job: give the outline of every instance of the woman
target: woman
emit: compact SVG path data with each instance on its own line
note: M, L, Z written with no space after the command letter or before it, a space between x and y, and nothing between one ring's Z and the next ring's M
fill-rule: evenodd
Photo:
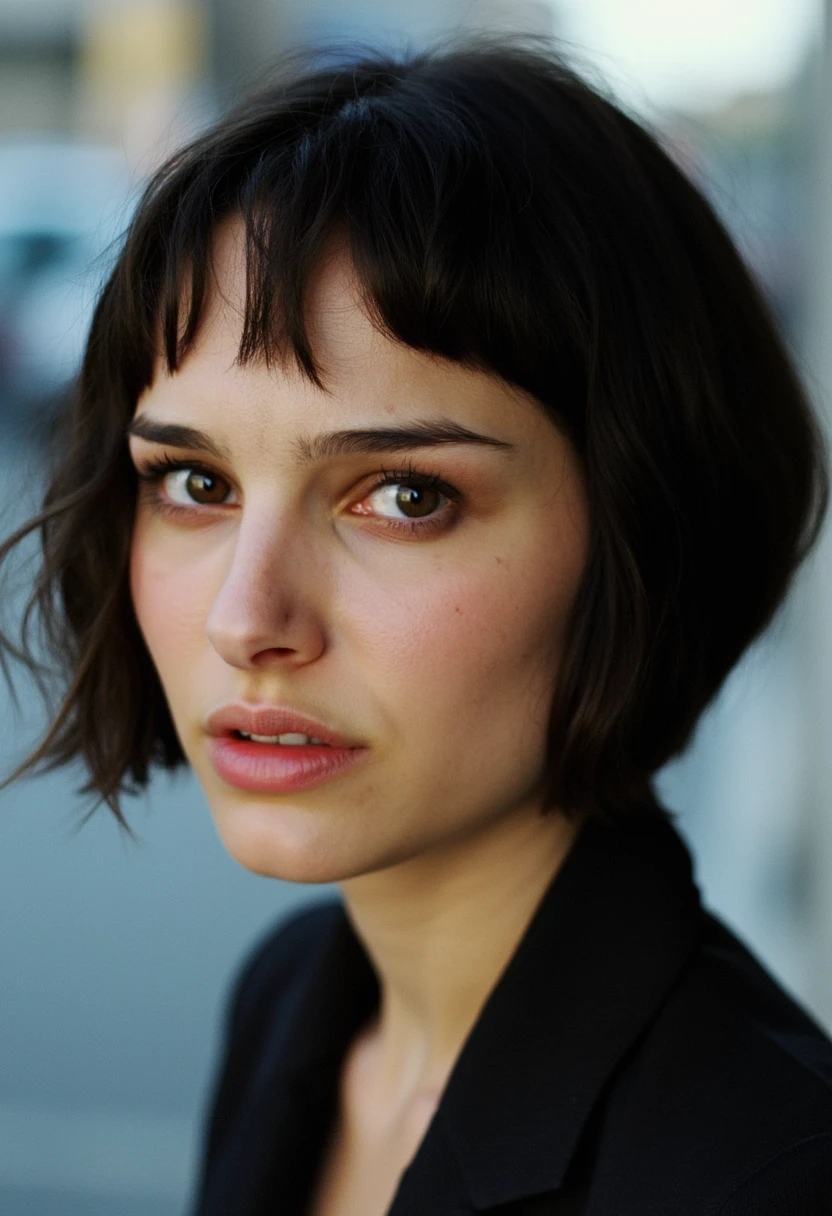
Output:
M93 790L120 816L119 791L147 783L152 766L194 766L227 850L249 870L298 882L339 882L343 898L302 913L256 948L236 983L194 1211L200 1216L441 1216L452 1213L738 1216L832 1211L832 1044L725 928L701 908L687 852L650 786L656 769L681 749L730 668L770 620L820 523L826 486L816 426L765 304L712 210L648 133L543 47L475 45L396 61L380 57L303 71L249 101L161 168L144 195L95 316L66 447L39 520L46 559L36 596L69 689L45 742L28 764L85 759Z

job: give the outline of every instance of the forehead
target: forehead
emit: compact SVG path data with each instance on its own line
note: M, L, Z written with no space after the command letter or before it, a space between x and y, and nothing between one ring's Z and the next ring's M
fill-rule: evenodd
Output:
M385 337L370 320L362 301L362 289L344 242L332 237L326 244L313 269L305 293L304 314L315 355L334 372L342 363L361 358L368 359L392 353L390 348L410 349ZM209 341L215 345L220 340L238 350L245 312L248 280L245 228L241 219L232 217L219 226L214 236L206 302L194 352Z
M210 414L216 406L226 415L233 399L235 413L245 411L247 425L273 433L276 410L287 416L298 408L309 421L332 422L336 417L351 423L378 420L380 415L399 418L441 416L473 419L497 429L527 425L552 427L539 402L491 374L410 347L383 334L367 313L360 282L344 244L332 239L311 275L305 300L306 325L325 388L318 388L289 358L275 363L260 357L241 363L238 357L246 306L247 278L245 235L242 220L231 219L219 227L215 235L205 305L196 339L173 376L159 358L153 382L137 403L137 414L156 406L193 416Z

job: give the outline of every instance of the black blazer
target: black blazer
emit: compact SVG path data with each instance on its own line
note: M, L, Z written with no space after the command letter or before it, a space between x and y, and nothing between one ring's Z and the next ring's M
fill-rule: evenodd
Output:
M591 822L582 830L464 1045L423 1142L401 1180L389 1216L457 1216L474 1212L519 1216L832 1216L832 1043L726 928L701 908L687 850L671 825L656 818L638 818L620 827ZM340 1062L349 1043L377 1005L379 989L371 966L339 902L305 911L270 936L252 956L237 982L208 1132L194 1216L303 1216L320 1159L335 1114Z

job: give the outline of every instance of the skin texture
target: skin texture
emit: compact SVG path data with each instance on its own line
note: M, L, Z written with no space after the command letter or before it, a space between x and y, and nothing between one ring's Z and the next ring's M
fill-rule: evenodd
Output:
M173 376L161 365L135 412L149 420L197 427L228 451L228 460L130 438L137 467L162 455L207 467L229 487L226 501L166 515L146 493L139 502L132 546L131 588L138 621L161 679L182 746L205 791L220 836L230 854L251 871L301 882L340 882L350 915L377 969L383 991L379 1019L358 1038L344 1065L341 1112L316 1208L319 1215L384 1212L402 1168L417 1146L465 1037L577 832L576 822L539 812L549 710L570 616L586 560L590 527L580 464L570 443L532 399L490 376L413 350L378 333L363 311L349 260L336 248L318 269L308 299L311 336L327 391L310 384L293 366L236 363L245 272L239 228L233 221L219 230L214 257L216 281L195 346ZM292 794L253 793L225 784L208 761L205 721L212 710L232 700L291 706L369 748L363 763L324 784ZM299 465L295 441L325 430L394 425L447 418L512 447L452 444L388 455L347 455ZM453 511L434 493L439 528L407 534L390 525L406 518L392 488L374 489L381 470L407 468L438 475L461 493ZM182 475L171 475L150 492L188 504Z

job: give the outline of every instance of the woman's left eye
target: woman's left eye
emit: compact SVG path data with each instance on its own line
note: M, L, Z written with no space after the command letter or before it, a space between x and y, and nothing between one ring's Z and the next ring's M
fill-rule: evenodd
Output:
M446 526L449 515L453 513L460 497L459 492L433 474L422 474L410 472L388 472L353 509L353 513L379 516L385 519L390 526L412 532L433 529Z
M371 493L368 497L376 500L376 512L384 514L385 510L393 510L401 512L408 519L417 519L431 515L438 509L444 496L437 489L400 484L386 484Z

